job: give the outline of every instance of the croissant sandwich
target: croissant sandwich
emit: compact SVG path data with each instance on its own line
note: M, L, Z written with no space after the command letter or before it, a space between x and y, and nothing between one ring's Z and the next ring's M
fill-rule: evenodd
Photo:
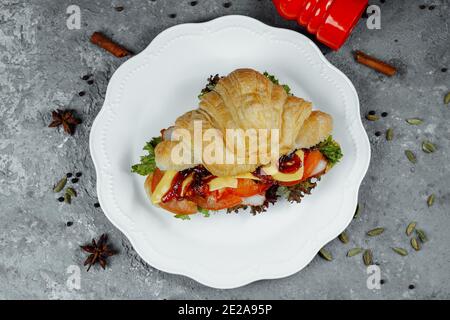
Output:
M237 69L225 77L211 76L206 87L201 91L199 107L179 117L171 127L161 130L161 135L152 139L144 148L149 154L141 157L141 163L132 166L132 171L147 177L144 184L146 192L152 203L174 214L176 218L189 219L189 215L200 212L209 217L209 212L225 209L230 212L248 209L254 214L263 212L280 197L285 197L292 202L298 202L316 186L318 180L342 158L341 147L331 136L333 121L330 115L320 111L313 111L311 103L293 95L287 85L280 85L278 80L267 72L263 74L251 69Z

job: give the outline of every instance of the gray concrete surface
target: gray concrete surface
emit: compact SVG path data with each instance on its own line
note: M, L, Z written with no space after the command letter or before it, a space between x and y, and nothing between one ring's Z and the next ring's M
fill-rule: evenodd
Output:
M450 88L450 72L440 70L449 67L449 2L445 0L422 0L370 1L382 8L382 30L368 30L362 21L345 47L337 53L326 51L328 59L345 73L354 83L360 96L362 115L371 110L390 114L374 124L364 121L373 149L372 164L360 190L361 216L349 226L350 244L345 245L336 240L326 246L336 258L332 263L316 258L302 272L281 280L261 281L239 289L222 291L205 287L187 278L160 272L142 261L123 234L112 226L100 209L96 208L95 174L88 148L88 136L92 122L102 105L108 81L112 74L124 61L113 57L91 45L88 40L91 33L99 29L136 52L141 52L161 30L179 23L205 21L227 14L249 15L272 25L302 30L293 23L281 21L269 0L228 0L233 4L228 9L223 6L224 0L200 0L192 7L189 0L116 0L112 1L90 0L2 0L0 4L0 299L212 299L216 298L235 299L271 298L280 299L429 299L450 298L450 221L449 106L443 106L443 96ZM77 246L106 231L120 254L110 259L110 267L104 272L94 267L88 274L82 269L80 290L71 290L66 284L69 265L81 265L85 257ZM371 247L385 281L380 290L368 290L366 270L360 258L345 258L346 251L353 246ZM386 78L354 62L350 52L356 48L394 62L400 69L400 74L393 78ZM84 121L73 138L48 127L50 111L57 107L72 107ZM82 171L83 175L76 187L80 194L70 206L58 203L51 187L64 173ZM391 251L390 246L409 247L408 239L404 234L405 225L415 219L431 238L419 253L411 251L408 257L400 257ZM81 30L67 30L65 10L69 4L78 4L83 12ZM424 154L419 146L424 139L433 140L438 150L433 154ZM384 138L375 136L376 131L384 132L389 126L395 128L395 140L389 143ZM365 233L375 226L384 226L388 230L378 238L368 238ZM403 155L406 148L417 153L418 163L411 165ZM425 121L422 126L408 126L404 119L417 116ZM437 194L434 207L427 208L426 199L430 193ZM94 85L89 85L79 78L88 73L93 73ZM420 4L435 5L435 10L419 9ZM113 6L124 5L123 12L117 12ZM87 91L84 97L78 96L79 91ZM67 221L74 221L71 227L66 226ZM175 19L167 16L176 13Z

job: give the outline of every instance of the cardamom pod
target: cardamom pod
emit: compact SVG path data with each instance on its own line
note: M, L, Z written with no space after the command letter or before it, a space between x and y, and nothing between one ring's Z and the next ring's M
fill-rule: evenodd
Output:
M436 151L436 146L432 143L429 141L424 141L422 144L422 148L424 152L428 153L432 153Z
M416 229L416 233L422 243L424 243L428 241L428 239L425 232L424 231L420 229Z
M53 191L56 193L60 192L65 186L67 182L67 177L62 178L55 186L54 185Z
M423 122L423 120L416 118L409 118L411 119L407 119L406 122L411 125L421 125Z
M65 193L64 196L64 202L68 204L71 204L71 195L69 193Z
M434 206L433 205L435 201L435 194L432 194L428 197L427 202L428 207Z
M393 247L392 250L398 254L402 256L407 256L408 254L407 250L399 247Z
M77 197L77 193L76 192L73 188L70 187L66 189L66 193L67 193L72 197Z
M345 244L347 244L349 242L349 238L347 233L345 231L341 233L338 237L341 242Z
M368 114L366 117L367 120L372 121L377 121L381 118L377 115Z
M359 248L354 248L348 251L347 253L347 257L352 257L359 254L363 252L363 249L358 247Z
M373 264L373 255L371 250L369 249L368 249L364 251L363 256L364 265L369 266Z
M330 252L324 248L323 248L319 251L319 255L324 259L328 261L332 261L333 259L333 258Z
M392 141L394 136L394 132L392 128L389 128L386 132L386 140L388 141Z
M410 223L409 223L406 229L406 235L409 236L410 236L415 229L415 228L417 224L418 223L414 221Z
M417 163L417 159L415 155L412 151L408 150L406 150L405 153L406 156L410 162L414 164Z
M376 228L369 231L367 233L368 236L377 236L383 233L385 229L380 227L378 228Z
M420 244L417 238L413 237L411 240L411 243L410 241L412 248L413 246L414 250L419 251L421 248Z
M450 102L450 92L449 92L445 95L444 100L444 104L449 104Z

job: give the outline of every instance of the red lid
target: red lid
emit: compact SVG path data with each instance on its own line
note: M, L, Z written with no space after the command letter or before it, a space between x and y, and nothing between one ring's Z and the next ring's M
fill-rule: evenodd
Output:
M317 39L331 48L335 50L339 49L345 42L354 28L368 4L368 0L273 0L274 3L280 15L286 19L292 20L296 19L299 24L307 28L308 32L317 35Z
M309 33L316 34L321 25L325 22L329 13L331 6L335 0L325 0L327 1L322 1L318 3L316 7L314 16L312 16L307 26L307 29Z
M324 23L319 28L317 31L317 39L334 50L338 50L345 42L350 35L362 15L368 4L368 0L334 0L329 9L328 15Z

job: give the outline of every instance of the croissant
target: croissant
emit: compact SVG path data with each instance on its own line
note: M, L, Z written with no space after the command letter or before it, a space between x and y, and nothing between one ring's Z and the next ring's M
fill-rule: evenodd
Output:
M222 141L215 141L224 152L233 154L235 161L231 163L210 163L202 157L195 159L191 157L191 163L174 163L172 154L175 148L184 142L167 139L158 144L155 150L156 166L162 170L181 171L195 166L202 165L215 176L220 177L234 176L251 172L263 165L267 165L272 151L270 147L265 150L256 150L262 156L251 164L250 158L255 155L248 152L240 158L236 150L228 148L225 139L227 135L227 129L266 129L271 131L275 128L279 133L279 155L289 154L297 149L308 148L316 145L324 140L330 135L333 125L332 116L319 111L312 111L312 103L288 94L283 86L274 83L261 73L251 69L238 69L221 79L215 86L212 91L202 96L198 108L188 112L177 119L170 131L182 129L187 130L193 138L195 129L194 122L201 123L202 130L215 129ZM212 142L202 141L202 150L210 146ZM192 156L195 152L194 143L190 143ZM267 139L271 139L270 134Z
M264 212L270 203L276 203L279 187L286 188L288 200L299 202L305 194L309 194L316 184L313 178L319 178L342 158L341 147L331 136L333 121L331 116L321 111L312 111L312 103L292 95L274 78L251 69L238 69L214 82L201 96L198 108L181 115L172 126L162 131L162 135L148 143L145 148L150 154L141 158L141 164L134 165L131 171L147 176L144 186L148 196L154 204L181 217L210 210L215 211L225 209L232 211L250 207L253 213Z

